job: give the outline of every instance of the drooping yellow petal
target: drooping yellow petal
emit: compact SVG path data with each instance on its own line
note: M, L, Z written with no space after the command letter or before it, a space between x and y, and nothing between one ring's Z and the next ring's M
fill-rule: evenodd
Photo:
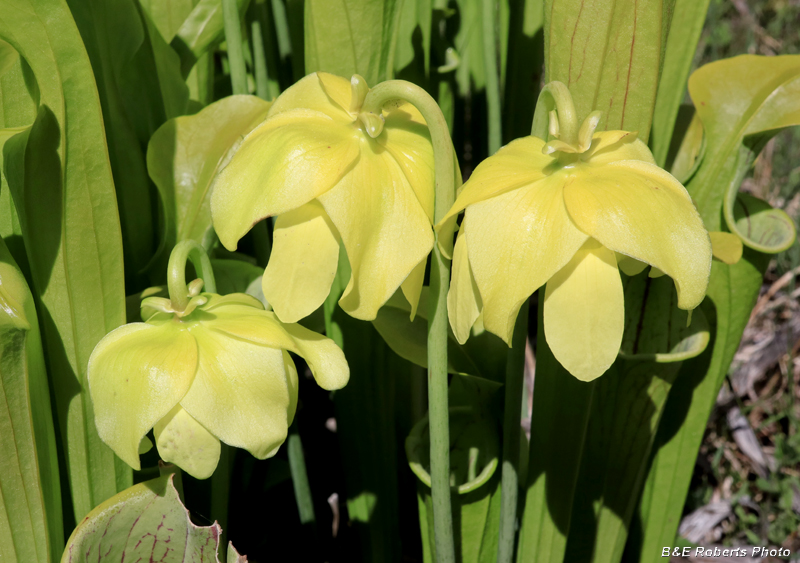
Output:
M249 450L257 459L263 459L285 441L289 424L289 409L295 400L291 396L293 389L289 382L281 350L247 342L200 326L194 333L198 343L199 363L195 380L181 404L186 411L214 435L227 444Z
M197 479L205 479L211 476L216 468L219 460L221 450L220 441L193 418L178 404L163 418L154 425L154 434L159 455L163 461L173 463Z
M335 187L318 198L339 232L345 247L352 270L350 281L339 303L348 314L362 320L374 320L378 310L433 248L433 235L430 223L406 177L395 160L385 152L374 153L364 140L365 145L358 163Z
M353 118L348 113L350 94L350 80L327 73L314 73L306 76L287 89L273 102L268 117L274 116L279 113L299 109L309 109L324 113L335 120L344 123L352 122Z
M379 145L386 149L399 164L431 223L433 222L434 200L434 163L433 150L427 125L418 110L410 104L404 104L386 115L384 128L382 134L376 139Z
M731 233L714 231L709 233L711 241L713 257L729 265L735 264L741 259L743 252L743 244L741 239L736 235Z
M299 109L281 113L269 118L248 135L215 181L211 201L212 220L221 242L228 250L234 250L239 239L258 221L268 216L281 214L305 204L334 186L350 169L358 157L357 132L349 125L336 122L318 111Z
M427 257L418 264L401 285L402 292L411 306L410 319L412 322L416 315L421 292L424 282L424 278L427 262Z
M282 355L287 376L287 382L290 392L290 404L287 410L287 421L290 426L296 413L299 392L299 380L297 370L294 362L290 355L287 351L283 350ZM274 455L275 451L271 452L268 457Z
M614 253L591 238L575 255L571 261L547 282L544 307L544 329L547 342L555 357L572 375L583 381L590 381L602 375L611 365L617 356L621 344L624 325L624 298L622 285Z
M517 313L522 303L554 274L566 265L588 237L572 223L563 202L563 174L556 173L538 182L472 205L467 209L465 230L467 237L469 262L483 301L484 327L510 344Z
M95 348L88 362L88 382L99 436L124 461L137 470L140 468L138 450L142 437L183 398L192 383L198 361L195 339L185 330L181 330L172 323L156 326L143 323L132 323L118 328L106 335Z
M711 264L711 244L701 219L684 187L671 176L656 166L643 162L629 160L578 169L564 190L564 198L570 216L579 229L596 239L604 246L647 263L663 271L675 281L678 294L678 307L689 310L699 305L705 295Z
M262 280L263 294L277 315L284 322L295 322L309 315L323 303L328 294L337 270L339 251L338 233L319 202L314 200L298 208L280 215L276 220L271 255Z
M236 306L226 309L224 313L218 313L216 319L204 321L204 326L213 331L261 346L287 350L297 354L305 359L319 385L328 390L343 388L349 379L349 367L342 351L331 339L293 323L281 323L271 311L256 311L243 307Z
M449 321L454 334L460 344L464 344L469 337L472 328L480 314L482 307L480 294L469 264L466 235L463 221L456 240L453 257L452 278L447 299Z
M617 131L605 131L594 134L592 145L583 158L596 165L623 160L639 160L655 164L652 154L647 145L637 138L637 132Z
M489 198L533 183L545 177L554 170L553 165L555 159L541 153L545 141L532 136L515 140L503 147L493 156L483 161L477 166L468 180L463 186L453 206L437 227L471 205Z
M330 99L343 110L349 114L352 103L352 85L351 80L332 74L324 72L317 72L316 74L323 91L327 94Z

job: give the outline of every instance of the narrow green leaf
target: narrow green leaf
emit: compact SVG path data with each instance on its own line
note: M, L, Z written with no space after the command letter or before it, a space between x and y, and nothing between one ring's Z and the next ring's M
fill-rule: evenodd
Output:
M125 322L121 233L98 96L90 63L72 16L63 0L8 0L0 14L0 37L14 46L31 69L39 91L40 104L37 117L29 133L18 135L5 144L4 168L20 220L32 276L32 290L37 303L59 421L65 445L74 515L77 522L94 506L131 484L131 472L97 436L86 381L86 364L95 344L108 332Z
M597 381L592 401L592 407L575 495L565 561L590 561L594 563L615 563L620 560L628 535L628 527L638 502L639 494L647 472L647 462L668 393L680 367L678 363L661 364L647 361L623 361L618 363Z
M173 473L131 487L111 498L93 510L73 531L60 563L109 562L145 560L167 563L182 563L186 561L195 561L199 563L217 563L221 529L217 522L207 527L196 526L190 519L189 513L182 503L175 487ZM235 562L245 560L232 548L226 561Z
M304 13L305 23L305 61L306 73L325 71L349 78L353 74L361 74L370 86L393 77L398 26L400 19L400 3L396 0L306 0Z
M431 50L432 10L431 0L404 0L400 15L394 65L396 78L407 80L419 85L427 85L430 73Z
M422 290L415 319L410 321L410 306L404 296L399 292L395 295L380 309L376 318L372 323L388 345L399 356L421 367L427 367L427 339L428 289L426 285ZM507 346L498 338L485 331L473 336L463 345L459 344L453 333L449 329L448 352L448 369L450 373L470 374L496 381L503 381Z
M215 237L211 222L210 201L212 182L218 170L225 162L230 150L265 117L270 104L254 96L230 96L214 103L192 116L184 116L169 120L154 133L148 145L147 154L148 171L158 189L164 209L165 233L160 246L164 249L170 249L178 242L185 240L194 240L209 249Z
M557 80L567 85L572 94L579 120L596 110L604 111L598 129L638 131L639 139L646 142L649 134L667 36L675 0L627 0L612 2L601 0L546 0L545 5L545 54L546 82Z
M77 25L90 58L100 97L111 165L114 178L124 242L125 260L128 286L135 289L146 284L143 274L156 249L156 228L158 223L153 213L152 190L147 174L145 160L145 147L152 134L167 118L185 113L188 100L188 90L180 74L177 54L167 45L150 19L133 0L68 0Z
M626 561L649 563L660 561L660 551L663 546L671 545L675 537L690 484L695 461L711 411L757 298L768 259L766 255L747 249L743 257L737 264L730 266L714 260L708 293L711 303L707 300L703 305L708 316L717 322L712 346L698 357L684 363L667 402L654 447L654 455L642 496L638 518L634 520L631 543L626 553Z
M701 309L692 312L691 323L687 326L688 312L677 308L677 294L672 280L665 276L655 279L642 274L624 280L625 302L625 330L619 356L629 360L647 360L663 363L677 362L698 356L704 351L710 339L709 325Z
M48 385L34 301L23 276L1 238L0 240L0 435L4 436L0 443L0 560L47 563L59 557L64 544L60 485L55 436Z
M140 0L140 4L147 13L156 26L161 35L168 44L171 41L186 19L198 3L198 0Z
M504 94L504 142L530 134L530 126L544 68L544 45L543 41L544 7L544 0L526 0L522 2L512 2L509 21L508 58Z
M519 535L518 561L535 561L539 563L561 563L564 559L572 515L572 507L576 489L579 470L584 450L595 382L585 383L576 379L559 364L547 346L544 336L542 313L543 292L540 297L537 345L537 369L532 413L527 488Z
M689 75L708 9L709 0L675 0L663 61L663 65L655 103L650 142L654 157L659 166L665 167L678 113L686 92L686 82Z
M222 0L199 0L175 33L174 37L170 39L171 45L180 56L180 67L184 76L188 76L192 68L202 55L208 52L222 41L224 37L224 22L222 4ZM237 0L240 15L244 15L250 0Z
M364 560L391 563L400 561L399 509L397 456L395 382L399 378L410 377L411 366L397 359L370 324L355 320L337 308L334 317L337 329L327 331L329 337L338 337L351 370L351 379L347 386L334 394L337 429L344 467L347 496L346 502L351 525L356 529Z

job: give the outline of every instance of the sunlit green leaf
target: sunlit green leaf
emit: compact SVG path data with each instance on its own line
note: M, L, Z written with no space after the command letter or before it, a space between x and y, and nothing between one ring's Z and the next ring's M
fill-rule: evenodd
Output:
M0 436L0 513L0 560L45 563L56 560L63 547L63 539L61 496L54 427L50 406L50 398L35 306L25 280L4 243L0 238Z
M69 0L70 7L88 53L97 82L118 202L123 233L127 282L134 287L143 285L142 272L151 260L157 245L156 220L145 160L145 149L150 136L166 119L185 113L188 100L188 90L180 74L178 57L165 41L148 16L133 0Z
M131 484L131 472L100 440L95 429L92 409L85 385L86 366L93 347L107 332L125 322L121 234L99 100L90 63L72 16L63 0L13 0L5 2L0 15L0 37L14 46L33 72L40 102L37 118L30 130L11 138L4 147L4 170L19 218L31 271L31 288L37 302L59 422L67 448L66 454L75 519L79 521L93 506Z
M209 51L224 38L224 27L222 7L222 0L199 0L179 28L171 40L171 45L180 55L180 66L182 73L186 76L201 56ZM237 0L241 16L246 10L250 0Z
M211 222L210 201L212 182L217 172L225 163L230 150L238 145L242 138L264 119L270 104L254 96L231 96L214 103L192 116L184 116L169 120L154 133L148 145L147 156L148 170L159 191L164 208L165 232L161 247L167 249L184 240L194 240L209 248L215 237Z
M673 134L680 107L685 98L686 88L686 81L689 75L708 9L709 0L675 0L663 62L654 111L650 144L656 161L661 167L665 165ZM684 181L682 177L676 174L679 180Z
M580 121L594 110L604 111L598 129L637 131L639 139L647 143L655 104L660 71L675 0L629 0L613 2L602 0L546 0L545 5L545 54L546 82L561 81L570 88Z
M361 74L370 86L392 77L394 69L394 48L400 12L400 2L394 0L307 0L305 4L305 59L306 73L323 71L349 78L353 74Z

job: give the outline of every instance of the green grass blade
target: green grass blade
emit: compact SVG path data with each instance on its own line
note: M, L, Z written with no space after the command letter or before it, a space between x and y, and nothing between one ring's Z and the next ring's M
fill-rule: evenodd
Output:
M125 322L125 310L121 232L99 101L90 63L77 28L65 2L58 0L9 0L0 13L0 37L12 44L30 67L38 87L40 104L38 114L29 134L22 138L6 153L5 169L13 165L14 171L8 177L23 234L32 275L32 288L39 312L46 357L56 399L58 422L65 448L75 521L79 521L90 509L116 493L122 484L131 483L131 470L117 463L111 450L98 439L86 382L86 366L93 347L106 333Z

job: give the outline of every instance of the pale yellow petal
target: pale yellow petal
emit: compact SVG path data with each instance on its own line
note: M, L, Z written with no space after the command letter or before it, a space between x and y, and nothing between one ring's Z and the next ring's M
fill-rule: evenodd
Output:
M494 155L481 162L475 169L462 187L454 204L439 225L473 204L535 182L542 179L555 170L553 157L541 153L545 141L532 136L517 139L502 148Z
M544 327L547 343L557 360L574 376L583 381L590 381L602 375L611 365L617 356L621 344L624 325L624 299L622 285L614 254L591 238L575 255L571 261L547 282L544 307Z
M656 166L643 162L630 160L577 169L564 191L564 197L570 216L578 227L608 248L647 263L666 273L675 281L679 299L678 306L684 309L694 308L702 301L707 287L711 263L711 244L701 219L684 187L671 176Z
M314 200L298 208L278 216L274 229L271 255L262 280L263 293L278 317L285 322L296 322L314 312L326 299L337 270L339 251L339 242L336 230L319 202Z
M424 283L424 279L427 262L427 257L418 264L401 285L402 292L411 306L410 319L413 321L416 315L421 292Z
M533 184L492 198L469 207L465 215L469 262L483 301L484 327L510 344L514 325L520 306L532 293L569 262L588 237L572 223L563 202L563 177L558 173Z
M282 355L287 376L287 381L290 391L290 404L287 410L287 421L290 426L296 413L299 394L299 382L298 373L294 362L289 353L284 350ZM277 448L266 456L270 457L277 452Z
M347 111L350 97L350 83L348 79L325 73L313 73L306 76L284 91L273 103L268 116L272 117L279 113L299 109L309 109L324 113L335 120L344 123L349 123L354 120ZM320 77L324 77L325 85ZM341 105L346 100L346 105Z
M113 330L97 344L88 362L88 382L99 436L124 461L138 471L140 467L138 449L143 436L183 398L192 383L198 363L197 348L194 338L185 330L181 330L171 322L158 326L142 323L132 323Z
M595 133L591 147L582 158L596 165L623 160L639 160L655 164L652 154L647 145L637 138L637 132L617 131L606 131Z
M221 449L219 440L210 433L178 404L163 418L154 425L154 434L159 455L164 462L173 463L197 479L205 479L211 476L218 465Z
M375 154L369 149L365 149L358 163L335 188L322 195L319 199L341 236L352 270L350 281L339 303L349 315L364 320L374 320L378 310L392 295L431 250L433 245L433 232L429 221L406 177L394 159L385 152Z
M296 391L290 384L281 350L252 343L211 330L201 328L194 331L199 351L199 363L195 380L181 403L184 409L215 436L227 444L249 450L257 459L263 459L285 441L290 421L289 410L296 400L290 395Z
M464 344L469 337L472 328L481 313L482 305L480 294L469 264L466 233L464 226L465 220L462 224L455 244L452 269L452 279L447 298L448 314L450 325L457 340L460 344Z
M351 80L330 73L322 72L317 72L316 74L323 90L333 102L334 102L343 110L349 114L352 101L352 87Z
M349 379L349 367L340 348L330 339L297 324L280 322L272 312L264 311L256 311L243 307L236 306L226 309L224 314L218 314L216 319L204 321L204 326L211 330L245 341L263 346L290 351L304 358L312 372L318 384L325 389L332 390L342 388Z
M713 257L729 265L735 264L741 259L743 252L743 245L742 241L738 236L731 233L723 232L710 232L709 234L712 246Z
M434 199L434 157L429 131L424 120L415 107L409 104L405 104L385 115L386 122L382 133L377 140L380 146L386 149L398 163L417 197L430 222L433 223Z
M265 217L281 214L305 204L334 186L350 169L358 157L358 133L349 125L339 123L319 112L308 110L291 110L269 118L249 134L214 182L211 204L213 225L222 243L228 250L235 250L238 241L257 222Z

